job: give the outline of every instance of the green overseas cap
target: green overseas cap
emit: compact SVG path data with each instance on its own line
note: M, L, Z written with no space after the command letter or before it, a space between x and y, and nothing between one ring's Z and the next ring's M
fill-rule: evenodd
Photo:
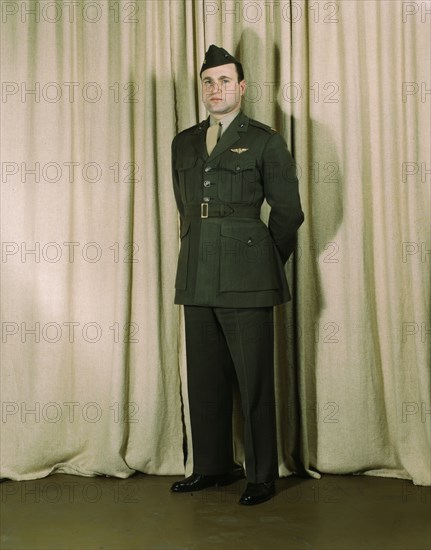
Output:
M239 80L243 80L244 76L243 69L241 63L238 61L230 54L224 49L214 45L210 45L207 51L200 72L200 76L202 72L210 68L217 67L222 65L234 63L236 66L238 72Z

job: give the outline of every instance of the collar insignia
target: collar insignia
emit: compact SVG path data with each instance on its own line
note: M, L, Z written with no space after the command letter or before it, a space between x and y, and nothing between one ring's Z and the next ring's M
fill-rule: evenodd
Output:
M248 148L238 148L234 149L229 149L233 152L238 154L242 154L244 152L248 151Z

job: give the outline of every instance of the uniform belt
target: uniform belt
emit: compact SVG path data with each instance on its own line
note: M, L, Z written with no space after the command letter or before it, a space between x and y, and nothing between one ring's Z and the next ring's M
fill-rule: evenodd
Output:
M232 217L251 218L260 219L260 207L246 206L239 205L231 206L224 204L212 204L205 202L204 203L185 206L185 217L196 217L204 219L210 217Z

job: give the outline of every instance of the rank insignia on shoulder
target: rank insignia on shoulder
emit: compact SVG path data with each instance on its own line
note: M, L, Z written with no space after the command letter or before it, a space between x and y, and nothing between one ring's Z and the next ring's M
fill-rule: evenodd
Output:
M244 152L248 151L248 148L238 148L234 149L229 149L233 152L238 154L242 154Z

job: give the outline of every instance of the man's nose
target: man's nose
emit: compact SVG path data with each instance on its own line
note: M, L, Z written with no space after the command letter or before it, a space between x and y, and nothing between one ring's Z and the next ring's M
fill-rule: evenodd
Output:
M222 87L221 83L215 82L214 82L212 86L211 91L213 94L218 92L221 91Z

